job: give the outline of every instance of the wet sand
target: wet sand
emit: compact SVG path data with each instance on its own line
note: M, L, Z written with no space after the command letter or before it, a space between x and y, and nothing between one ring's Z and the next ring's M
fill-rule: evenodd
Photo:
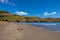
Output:
M33 25L21 24L9 23L8 23L4 25L0 25L0 40L60 40L60 32L51 31L51 30L44 29L37 27L31 26Z

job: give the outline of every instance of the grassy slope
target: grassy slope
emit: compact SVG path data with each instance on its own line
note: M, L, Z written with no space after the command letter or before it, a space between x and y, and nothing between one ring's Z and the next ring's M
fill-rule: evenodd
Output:
M33 17L27 17L15 15L13 15L8 12L4 11L0 11L0 21L4 21L15 22L60 22L60 18L45 18L41 19L43 18Z

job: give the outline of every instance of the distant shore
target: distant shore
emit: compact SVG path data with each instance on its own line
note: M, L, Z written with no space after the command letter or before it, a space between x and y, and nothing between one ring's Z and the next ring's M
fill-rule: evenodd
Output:
M31 25L23 24L19 24L7 22L0 22L1 23L3 24L4 23L5 23L4 26L1 26L1 24L0 25L0 40L60 40L60 32L55 32L50 30L44 29L37 27L35 27Z

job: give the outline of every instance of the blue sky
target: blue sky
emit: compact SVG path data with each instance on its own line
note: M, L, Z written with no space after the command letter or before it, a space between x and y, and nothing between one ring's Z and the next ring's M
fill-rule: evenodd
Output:
M60 0L0 0L0 10L4 10L9 12L13 14L24 16L34 16L44 18L48 17L55 18L60 18Z

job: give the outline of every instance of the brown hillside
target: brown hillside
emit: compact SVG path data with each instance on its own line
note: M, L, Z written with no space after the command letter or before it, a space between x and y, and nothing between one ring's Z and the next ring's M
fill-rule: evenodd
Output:
M0 11L0 17L8 16L12 16L13 15L8 12L4 11Z

